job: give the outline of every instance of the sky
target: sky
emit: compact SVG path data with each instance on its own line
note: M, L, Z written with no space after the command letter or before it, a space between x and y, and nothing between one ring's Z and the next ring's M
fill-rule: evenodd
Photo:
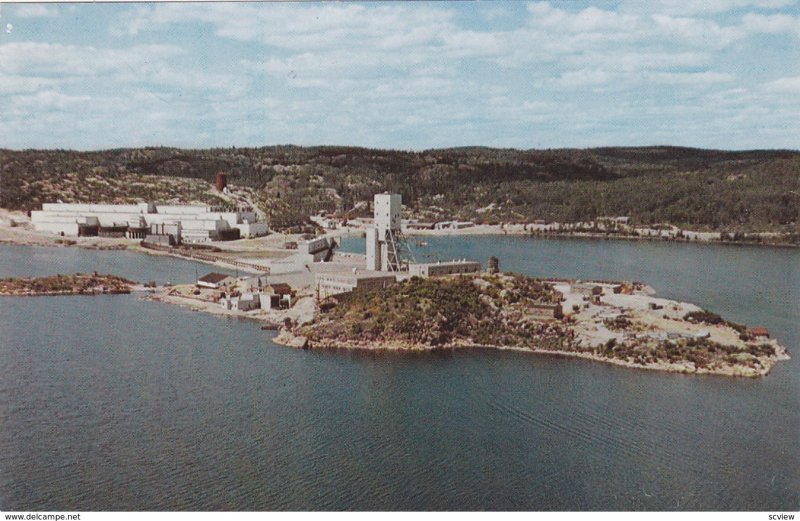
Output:
M668 145L734 150L800 148L800 0L612 0L601 2L556 2L212 3L0 4L0 148L60 148L86 150L146 146L173 146L191 148L276 145L347 145L408 150L461 146L532 148Z

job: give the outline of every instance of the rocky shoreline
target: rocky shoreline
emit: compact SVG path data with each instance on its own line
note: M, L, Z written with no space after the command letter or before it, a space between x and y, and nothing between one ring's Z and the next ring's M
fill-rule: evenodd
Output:
M524 286L526 278L499 278L505 285L493 298L484 292L478 298L501 309L490 319L478 319L468 314L493 312L476 307L458 318L462 323L473 322L469 327L453 328L452 333L441 332L453 318L429 298L423 305L429 315L437 315L437 319L418 325L419 332L404 334L395 331L405 331L401 318L396 324L386 314L373 323L374 303L388 300L395 303L389 313L399 316L397 294L347 296L331 307L341 306L346 309L335 312L321 310L312 323L290 329L283 329L273 340L279 344L301 349L340 349L376 352L424 352L461 349L497 349L591 360L631 368L694 374L754 377L767 375L777 362L789 359L786 349L773 339L753 337L744 326L730 323L693 305L665 300L634 292L628 295L611 294L597 304L585 304L560 319L526 315L526 307L538 305L526 299L534 295ZM556 293L562 293L563 303L577 302L562 283L548 285ZM434 294L442 288L410 290L411 302L422 294ZM485 276L479 276L475 278L479 290L488 283L497 281ZM447 301L458 300L458 296L440 293ZM549 298L538 287L536 298ZM439 280L431 284L447 286L448 282ZM612 311L619 314L611 321L607 320ZM483 327L493 328L481 337ZM600 308L600 321L593 308ZM381 332L375 332L376 323L380 323ZM465 288L462 280L459 292Z
M336 341L311 342L308 338L294 334L291 330L281 329L278 335L271 341L283 346L300 349L337 350L379 352L432 352L475 349L480 350L485 349L526 353L567 358L575 358L610 364L626 368L670 372L685 374L731 376L738 377L759 377L766 376L777 362L791 359L785 351L770 358L771 364L757 368L738 366L728 366L711 369L707 368L698 368L688 363L668 363L638 364L633 362L600 356L593 353L529 348L513 346L485 345L462 343L439 346L432 346L395 343L390 342L377 344Z
M88 274L77 273L73 275L59 275L40 277L9 278L0 280L0 296L50 296L83 295L130 294L135 283L124 278L112 275Z

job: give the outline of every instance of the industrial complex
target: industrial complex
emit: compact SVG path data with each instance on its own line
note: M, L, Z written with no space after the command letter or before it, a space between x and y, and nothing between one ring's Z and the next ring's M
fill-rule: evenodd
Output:
M401 229L402 198L400 194L381 193L373 195L373 218L365 231L365 254L334 254L339 244L334 236L325 235L293 243L291 255L259 258L257 250L250 250L239 259L234 251L173 248L185 243L201 243L259 237L270 233L267 223L259 220L254 208L244 206L174 205L145 202L133 204L44 203L41 210L31 212L31 224L36 230L66 236L82 237L91 236L124 238L141 240L142 246L159 249L209 262L219 262L263 274L256 287L250 287L246 280L212 273L197 280L196 288L201 292L203 300L208 299L218 302L227 310L242 311L292 306L292 299L288 296L292 289L308 288L319 299L356 290L385 287L410 277L431 277L480 272L480 262L464 260L417 263ZM218 174L215 180L216 190L227 194L228 189L225 174ZM276 288L275 284L287 283L291 286ZM218 293L205 294L211 288Z
M402 199L400 194L383 193L374 195L373 208L374 218L365 233L366 243L365 269L361 270L354 266L350 271L328 272L316 272L316 296L321 299L330 296L360 289L369 289L385 287L399 280L413 276L426 277L478 272L482 269L480 263L465 260L431 263L416 263L410 248L401 231L401 219Z
M366 232L366 255L367 259L366 270L397 272L406 270L411 254L403 238L401 230L401 195L385 193L375 195L373 204L374 214L373 224Z
M149 202L134 204L117 204L44 203L40 211L31 211L31 222L36 230L50 232L65 236L98 236L143 239L153 236L162 238L152 240L169 245L184 242L198 243L210 241L257 237L268 234L267 223L258 221L255 211L249 207L218 207L203 205L162 205Z
M159 292L151 282L152 299L188 306L193 310L263 321L262 329L281 330L275 341L297 347L321 346L390 349L431 349L447 346L495 345L493 331L501 332L498 345L543 352L554 352L637 367L752 376L764 375L776 361L787 358L784 350L763 327L746 328L715 320L715 316L694 305L652 297L652 290L637 282L559 279L533 279L500 272L500 259L491 256L484 275L480 261L468 260L434 261L439 256L417 252L430 260L417 263L402 230L402 197L395 193L374 194L372 218L362 217L358 229L366 242L362 252L339 252L338 232L290 237L281 235L227 244L184 244L244 238L268 234L268 228L252 208L243 205L227 207L144 203L123 205L48 203L30 216L36 230L73 236L127 237L158 254L171 254L217 264L229 272L197 275L193 284L165 285ZM421 309L427 330L421 335L402 333L408 329L381 326ZM447 315L447 308L462 309L476 296L489 307L479 313ZM377 318L359 307L379 309L387 301L397 305ZM456 335L450 324L468 322L475 328ZM224 176L217 176L216 190L227 191ZM327 311L338 307L356 312L330 315ZM423 281L432 277L446 277L440 281ZM343 296L350 293L359 293L354 300ZM467 300L450 307L466 294Z

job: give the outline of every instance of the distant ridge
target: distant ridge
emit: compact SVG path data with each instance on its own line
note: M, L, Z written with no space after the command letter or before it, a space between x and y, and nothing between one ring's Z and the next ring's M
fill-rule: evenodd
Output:
M283 145L248 148L177 149L165 146L84 152L61 150L0 150L0 207L29 210L48 200L86 200L90 197L138 200L145 197L164 198L163 189L173 198L204 200L214 196L204 192L217 171L226 171L233 185L251 187L276 228L290 227L307 222L308 214L346 210L378 191L389 190L402 193L405 205L423 219L452 218L497 222L522 222L537 219L571 222L609 215L625 215L642 224L668 223L698 229L734 231L772 231L797 232L800 211L800 152L789 150L722 151L672 146L610 147L579 149L518 150L473 146L417 151L405 151L343 146L312 146ZM179 178L186 180L180 190L169 188L164 179Z

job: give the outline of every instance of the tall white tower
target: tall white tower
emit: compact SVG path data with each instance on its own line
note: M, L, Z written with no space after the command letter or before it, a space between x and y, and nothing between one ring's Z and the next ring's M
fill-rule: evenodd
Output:
M374 226L366 231L366 269L376 271L401 271L407 267L407 257L410 253L401 233L401 209L402 203L400 194L375 194L373 203L374 213Z

